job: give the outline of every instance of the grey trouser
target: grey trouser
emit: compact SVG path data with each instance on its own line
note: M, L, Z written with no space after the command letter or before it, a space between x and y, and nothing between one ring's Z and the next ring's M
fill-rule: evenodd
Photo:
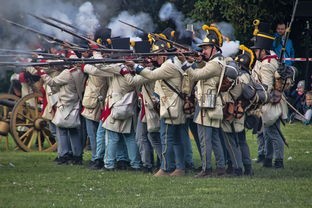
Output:
M243 131L242 131L236 134L238 134L238 142L242 156L242 159L243 165L251 165L252 163L250 155L250 152L249 147L246 140L246 134L244 129Z
M68 153L69 153L72 151L73 156L78 156L76 157L82 156L83 150L82 152L83 148L81 142L81 136L78 128L66 128L56 127L56 131L58 139L59 144L58 142L59 150L58 148L59 156L61 157Z
M231 160L232 164L232 165L235 169L242 168L243 168L242 157L242 155L238 140L238 133L230 133L224 132L222 131L225 144Z
M263 135L264 135L265 142L265 146L266 152L265 157L269 159L273 159L273 155L275 159L283 159L284 157L284 144L282 138L277 129L278 128L280 128L280 122L278 121L272 125L268 127L264 127Z
M219 128L217 128L205 126L198 124L198 133L201 145L202 161L202 169L205 170L212 168L211 161L211 157L212 151L213 149L214 153L216 159L217 167L219 168L223 168L225 167L225 163L223 151L219 135Z
M158 132L148 132L147 129L147 124L142 122L139 117L138 120L136 132L136 141L138 145L140 154L141 155L141 159L144 167L151 168L152 166L152 160L151 156L153 153L153 149L155 150L157 155L160 160L161 158L162 150L160 137L160 133Z

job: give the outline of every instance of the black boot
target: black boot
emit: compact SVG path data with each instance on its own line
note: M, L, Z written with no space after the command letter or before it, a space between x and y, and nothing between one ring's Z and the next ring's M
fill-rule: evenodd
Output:
M234 170L233 168L233 172L232 175L236 177L244 175L243 174L242 168L235 168Z
M258 157L256 163L260 163L264 161L265 159L265 155L258 155Z
M205 178L213 176L212 175L212 169L210 168L206 170L203 170L194 176L196 178Z
M252 176L254 173L253 174L252 166L250 165L244 165L244 170L245 168L244 173L244 175L248 176Z
M104 167L104 163L103 160L99 159L97 159L95 160L93 165L89 167L91 170L98 170L103 168Z
M83 163L83 161L82 156L73 156L72 164L75 165L82 165Z
M129 162L124 160L119 160L121 161L117 161L117 169L120 170L127 170L129 166Z
M277 169L284 168L283 161L283 159L276 159L274 162L274 167Z
M272 166L272 159L266 158L265 158L263 163L263 167L271 168Z
M233 163L228 163L227 170L226 168L226 173L231 175L231 173L232 175L234 170L232 164Z
M58 165L69 164L70 164L73 159L73 158L72 154L68 153L66 153L66 154L60 157L59 158L57 162Z

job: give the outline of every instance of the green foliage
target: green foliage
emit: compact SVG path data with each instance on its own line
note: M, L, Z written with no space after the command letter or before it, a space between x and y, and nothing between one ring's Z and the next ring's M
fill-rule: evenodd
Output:
M198 20L203 21L209 24L213 22L225 21L229 22L233 25L236 32L236 38L243 43L248 41L252 36L253 27L252 23L254 19L259 19L265 22L273 23L280 19L290 21L290 17L292 9L293 1L273 0L207 0L199 0L196 1L194 10L189 13L194 19Z
M122 171L118 172L90 171L86 167L68 166L58 166L52 162L57 153L41 153L37 152L27 153L15 151L5 151L0 142L0 207L10 208L27 207L159 207L228 207L234 208L251 207L259 208L282 207L311 207L312 201L311 196L312 174L311 158L312 154L311 126L305 126L299 123L286 126L283 131L291 147L285 149L285 170L264 169L258 164L253 164L255 174L252 178L248 177L234 178L229 177L200 179L193 178L194 173L189 173L187 177L176 178L168 177L158 178L140 173ZM248 141L253 159L257 154L257 146L256 137L248 134ZM200 166L199 157L195 145L194 144L195 166ZM90 152L85 152L84 158L90 158Z

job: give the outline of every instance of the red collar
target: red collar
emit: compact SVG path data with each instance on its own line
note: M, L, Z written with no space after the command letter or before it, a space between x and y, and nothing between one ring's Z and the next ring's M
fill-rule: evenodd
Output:
M269 64L271 60L272 59L276 59L277 61L278 57L277 55L267 55L269 56L265 56L261 61L268 60Z

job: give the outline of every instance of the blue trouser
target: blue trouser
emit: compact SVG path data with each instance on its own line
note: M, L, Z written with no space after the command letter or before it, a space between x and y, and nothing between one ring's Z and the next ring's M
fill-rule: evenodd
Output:
M101 119L100 122L99 122L96 134L96 154L95 159L102 159L104 162L105 146L105 128L102 127L103 123L103 122Z
M59 156L61 157L68 153L69 153L72 151L73 156L82 156L83 150L82 144L81 143L81 139L80 137L81 135L78 128L66 128L56 127L56 131L59 143L60 153Z
M219 133L219 128L217 128L205 126L198 124L198 133L201 144L202 160L202 169L205 170L212 168L211 159L212 151L213 149L216 160L217 166L219 168L224 168L225 166L224 154L220 140Z
M257 133L258 150L258 155L265 155L265 142L263 132L259 132L261 133Z
M181 132L181 136L183 143L184 151L184 155L185 165L186 163L189 167L193 167L194 166L193 157L192 145L190 139L188 131L188 129L190 122L188 119L187 122L183 125L182 126Z
M107 134L105 134L105 128L103 128L103 121L100 121L98 127L96 135L96 155L95 159L98 159L104 161L105 151L106 146L107 142ZM120 140L119 144L118 142L118 146L116 156L117 161L123 160L128 161L127 151L125 143L123 140Z
M280 128L280 123L278 120L276 123L268 127L264 127L263 133L265 142L265 146L266 152L265 157L268 159L273 159L273 154L275 159L283 159L284 157L284 143L281 136L278 131L277 128Z
M132 168L140 168L140 158L139 154L138 147L135 140L135 134L133 130L129 133L120 133L112 131L106 129L107 139L107 143L106 147L104 163L105 163L105 168L110 169L116 168L115 167L115 163L117 159L116 156L118 149L120 150L120 141L123 140L126 144L129 160L130 158L130 164Z
M160 132L162 147L162 152L161 169L165 171L170 171L174 165L174 160L176 169L185 169L184 152L183 141L182 136L185 129L182 125L178 125L166 124L163 118L160 121Z
M153 153L153 148L154 148L156 152L158 157L161 158L161 152L160 133L158 132L148 132L147 129L147 124L142 122L139 117L138 120L136 132L136 140L138 144L139 150L141 157L142 162L144 167L151 168L152 166L152 160L151 156Z
M98 128L99 122L95 121L85 118L86 126L86 128L90 143L92 156L91 159L91 161L94 161L96 158L96 133Z

